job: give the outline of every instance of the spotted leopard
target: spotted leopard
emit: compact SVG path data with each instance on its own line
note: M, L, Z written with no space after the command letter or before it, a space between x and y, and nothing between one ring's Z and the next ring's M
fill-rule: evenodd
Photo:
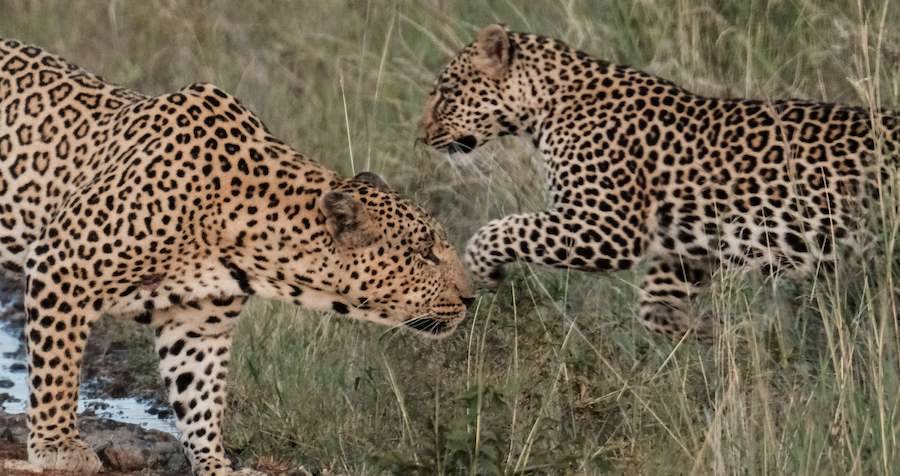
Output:
M270 135L263 123L234 97L209 84L197 83L171 94L147 96L111 84L35 46L0 39L0 266L8 274L25 277L26 336L30 388L28 458L42 468L67 469L86 475L102 467L93 450L79 438L76 417L81 361L91 324L103 315L131 318L154 327L161 372L193 472L198 475L235 474L224 454L221 421L226 399L225 382L233 329L246 297L256 294L377 323L410 328L434 338L450 334L463 318L471 292L461 264L441 225L419 208L390 190L378 176L367 172L348 180L302 155Z
M858 244L867 201L876 196L896 163L900 134L900 113L812 101L792 100L771 101L706 97L690 92L671 82L631 67L608 63L553 39L534 34L511 32L502 25L489 25L445 66L431 90L420 125L419 140L433 147L453 153L469 151L503 135L529 137L545 161L553 205L545 212L505 216L480 228L468 243L464 257L476 277L495 285L505 264L517 261L596 272L626 270L643 261L648 269L642 280L638 316L648 328L678 337L690 331L705 337L717 333L720 318L691 311L691 298L708 284L711 271L720 267L756 269L771 273L803 274L836 261L838 246Z

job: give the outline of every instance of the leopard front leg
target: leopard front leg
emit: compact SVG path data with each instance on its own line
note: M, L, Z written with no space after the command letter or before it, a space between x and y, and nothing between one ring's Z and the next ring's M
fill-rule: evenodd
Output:
M695 316L691 309L691 300L700 290L708 285L710 275L707 263L687 260L677 256L653 256L648 259L648 269L642 280L639 305L639 316L642 324L650 330L678 338L689 332L701 340L711 340L720 329L719 321L710 316Z
M177 417L176 425L181 434L181 439L186 456L189 460L194 474L198 476L211 476L259 474L250 470L234 471L224 452L222 433L222 419L226 404L226 378L232 340L232 331L246 298L234 297L208 300L171 307L153 314L152 322L156 330L156 346L160 361L160 371L168 392L168 397Z
M592 213L593 217L586 217L562 211L548 211L539 213L511 215L490 222L478 230L466 247L465 260L468 267L475 277L491 288L496 286L503 277L502 265L517 261L585 271L603 271L624 270L632 267L641 256L644 240L637 227L608 213ZM616 228L603 224L608 220L616 220Z
M37 270L47 270L47 265L37 265L32 260L26 280L25 305L27 316L25 329L30 393L27 417L29 432L27 449L29 462L45 469L69 470L81 474L92 474L101 470L101 462L95 453L79 436L76 413L78 400L81 364L90 329L88 325L100 316L92 307L86 291L80 286L60 282L58 275L48 275Z

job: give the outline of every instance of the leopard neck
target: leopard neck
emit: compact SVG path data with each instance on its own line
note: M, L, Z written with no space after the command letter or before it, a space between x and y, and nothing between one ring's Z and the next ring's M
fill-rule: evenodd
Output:
M675 95L685 95L689 93L671 82L625 65L612 64L571 47L561 41L532 34L510 33L512 60L508 83L512 89L513 100L518 104L521 134L528 136L539 150L546 155L551 144L565 143L575 134L580 134L573 124L594 121L601 110L612 110L618 114L626 114L629 103L650 92L663 92ZM548 63L554 64L553 68L545 67Z
M299 287L315 286L319 290L330 290L331 286L327 279L320 279L318 270L329 268L329 260L337 254L335 244L325 225L325 219L319 208L319 202L324 195L341 184L343 180L332 171L321 165L304 157L286 145L277 142L261 141L255 149L256 162L240 157L231 157L235 169L248 171L241 179L221 180L223 203L206 221L205 229L210 231L208 241L214 240L221 253L221 263L227 268L246 294L261 294L265 297L291 299Z

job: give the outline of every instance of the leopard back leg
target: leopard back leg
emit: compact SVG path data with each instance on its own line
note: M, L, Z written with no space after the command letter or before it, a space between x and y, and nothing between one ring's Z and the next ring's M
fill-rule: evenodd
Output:
M720 327L718 320L711 316L696 316L691 309L691 301L703 290L708 288L710 277L709 263L685 259L680 256L660 256L654 255L647 258L647 271L641 282L639 305L639 317L642 324L650 330L676 338L680 338L689 332L705 341L716 335Z

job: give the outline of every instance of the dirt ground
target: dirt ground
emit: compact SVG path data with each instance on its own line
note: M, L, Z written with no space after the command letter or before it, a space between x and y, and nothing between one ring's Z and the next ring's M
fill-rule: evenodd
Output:
M152 332L148 327L134 323L104 318L93 326L84 361L81 390L83 395L93 398L136 398L160 418L171 418L171 411L157 375L157 359L153 347ZM139 426L96 417L90 408L79 416L79 429L83 438L96 450L104 465L101 475L122 476L180 476L190 474L190 469L182 453L180 444L175 437L167 433L144 429ZM32 476L36 474L54 476L71 476L78 473L60 471L41 471L27 464L26 444L27 430L24 414L13 415L0 411L0 476ZM17 285L0 279L0 301L5 312L0 312L0 325L4 331L20 339L24 325L24 315L21 302L21 290ZM308 474L303 470L273 461L259 461L255 468L267 474ZM24 343L14 353L13 358L25 362ZM0 389L0 402L11 396Z
M168 417L171 413L155 373L155 361L150 330L135 324L103 320L94 327L86 353L83 375L82 393L95 398L136 397L163 418ZM80 430L83 436L97 451L104 463L104 475L128 476L172 476L190 473L176 437L162 432L145 430L137 426L92 416L90 410L80 416ZM12 415L0 411L0 475L71 475L71 472L49 471L36 472L25 463L27 430L24 415ZM16 283L0 282L0 298L6 311L0 314L0 323L5 331L19 338L25 322L21 304L21 290ZM25 362L24 344L15 351L15 358ZM0 389L0 401L10 396Z
M72 476L76 473L65 471L57 471L24 469L31 467L25 461L26 457L24 445L20 445L0 442L0 474L7 476L32 476L36 475L49 476ZM146 476L179 475L188 473L171 472L167 473L151 469L129 471L105 470L100 475L111 476Z
M171 412L165 399L165 395L157 374L157 361L153 346L152 330L147 326L132 322L103 318L92 326L83 364L81 392L83 396L94 398L136 398L163 413L162 417L168 417ZM0 317L0 324L6 332L17 338L21 338L25 318L21 300L21 290L17 284L0 279L0 300L4 305ZM16 352L16 357L24 363L25 352L24 343ZM0 399L4 393L0 387Z
M179 442L171 435L162 432L145 430L135 425L117 422L101 418L83 416L80 420L80 429L83 439L96 450L102 461L105 469L101 474L123 476L171 476L189 474L189 470L181 453ZM0 474L20 476L37 474L46 475L63 475L70 476L75 473L59 471L38 471L25 463L27 431L24 415L12 415L0 412Z

